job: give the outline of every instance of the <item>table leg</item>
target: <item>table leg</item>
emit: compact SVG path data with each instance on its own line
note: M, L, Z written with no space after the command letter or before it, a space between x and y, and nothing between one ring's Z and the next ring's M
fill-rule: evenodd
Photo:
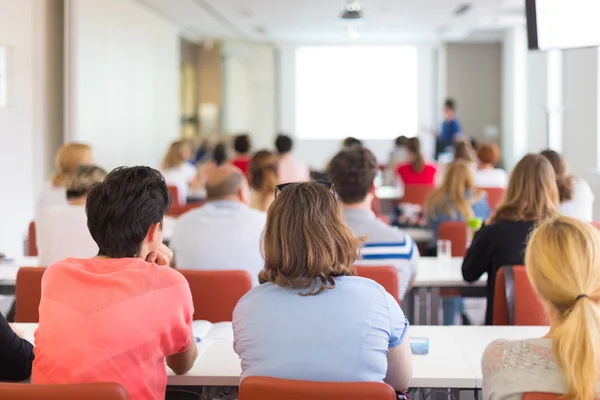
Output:
M429 288L421 287L418 292L419 302L418 300L419 306L419 314L418 312L419 318L417 324L422 325L429 325L429 298L428 294Z
M429 307L431 317L430 322L431 325L440 325L440 309L441 301L440 292L440 288L436 287L430 288L430 309Z

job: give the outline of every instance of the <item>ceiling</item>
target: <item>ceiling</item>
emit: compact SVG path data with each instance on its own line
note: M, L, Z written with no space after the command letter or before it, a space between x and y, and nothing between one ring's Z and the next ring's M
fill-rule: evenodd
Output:
M358 0L362 7L365 23L360 29L361 37L357 39L349 39L345 25L339 17L346 0L137 0L165 17L181 28L183 36L191 40L216 39L222 38L268 42L282 44L405 43L470 40L499 40L504 27L524 23L524 0ZM471 4L470 10L459 16L454 15L454 11L463 4Z

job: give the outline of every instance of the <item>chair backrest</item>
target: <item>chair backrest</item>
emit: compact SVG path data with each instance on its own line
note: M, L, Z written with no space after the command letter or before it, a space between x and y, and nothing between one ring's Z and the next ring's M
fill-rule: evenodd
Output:
M171 194L172 200L172 205L175 205L182 206L186 204L181 204L179 194L179 188L176 186L172 185L168 185L168 189L170 194Z
M491 210L495 210L500 203L503 199L505 191L505 189L503 188L490 188L482 187L478 189L480 189L486 192L487 196L488 204Z
M21 267L18 271L16 280L15 303L15 321L22 323L30 323L39 322L39 315L38 310L41 298L41 283L42 277L46 269L45 267Z
M176 203L172 203L171 207L167 213L168 216L174 217L178 217L186 212L196 208L202 207L201 206L205 203L201 202L190 202L192 203L187 203L184 205L179 205Z
M446 222L442 222L439 226L438 239L443 240L450 240L452 244L452 257L463 257L466 255L467 239L467 225L465 221L448 221Z
M562 395L561 395L553 393L533 392L528 392L530 393L524 393L522 397L522 400L558 400L564 396Z
M35 221L31 221L29 225L28 229L27 250L28 256L38 256L37 241L36 230L36 226Z
M404 188L404 193L401 202L420 205L423 209L424 208L428 197L433 190L435 189L435 185L423 184L407 184Z
M493 325L514 325L525 326L548 325L547 317L544 309L527 276L526 271L524 266L504 266L497 271L496 276L494 292L493 317Z
M399 294L399 287L398 274L395 268L391 266L355 266L355 269L358 276L370 279L378 283L400 303Z
M330 400L334 399L345 400L396 400L396 394L392 387L384 383L378 382L316 382L265 377L247 377L240 383L239 400L309 400Z
M206 320L214 323L232 320L233 311L240 298L252 288L252 280L248 271L238 270L179 270L188 281L191 291L195 311L193 320Z
M124 387L117 383L96 383L60 385L9 383L0 383L0 399L23 400L79 400L83 399L88 400L129 400L130 396Z

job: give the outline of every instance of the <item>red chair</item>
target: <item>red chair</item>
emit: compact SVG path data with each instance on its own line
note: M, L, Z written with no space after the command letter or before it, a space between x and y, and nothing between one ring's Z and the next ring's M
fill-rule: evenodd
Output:
M463 221L449 221L447 222L442 222L439 227L438 239L443 240L450 240L452 245L452 257L463 257L466 255L467 241L467 224Z
M45 267L21 267L17 274L15 296L15 322L24 323L35 323L39 322L39 314L38 310L41 298L41 283L42 277L46 269Z
M355 269L358 276L370 279L380 284L390 294L400 303L399 294L399 284L397 270L391 266L355 266Z
M172 204L171 207L167 213L168 216L174 217L176 218L189 211L200 207L205 203L201 202L191 202L193 203L188 203L184 205L179 205L175 203Z
M232 320L232 314L235 307L240 298L252 288L252 280L248 271L236 270L179 270L188 281L192 295L195 312L193 318L195 320L206 320L214 323Z
M431 192L435 189L435 185L421 184L409 184L404 186L404 194L401 202L404 203L416 204L421 206L424 210L427 199Z
M172 201L172 206L175 205L182 206L186 204L184 203L183 205L180 201L179 194L179 190L177 186L169 185L168 184L168 188L170 195L171 193Z
M320 400L397 400L394 389L385 383L375 382L318 382L272 378L268 377L248 377L241 382L239 392L239 400Z
M37 240L36 233L36 226L35 221L31 221L29 225L28 229L27 250L28 256L38 256L37 242L35 241Z
M494 292L493 317L493 325L541 326L547 325L548 323L545 311L527 276L526 271L524 266L504 266L497 271L496 276Z
M478 188L486 192L487 196L488 204L491 210L494 211L504 198L505 189L501 188L488 188L482 187Z
M40 384L6 383L0 383L0 399L23 400L79 400L83 399L90 400L129 400L130 396L124 387L117 383L97 383L75 384L52 384L54 385Z

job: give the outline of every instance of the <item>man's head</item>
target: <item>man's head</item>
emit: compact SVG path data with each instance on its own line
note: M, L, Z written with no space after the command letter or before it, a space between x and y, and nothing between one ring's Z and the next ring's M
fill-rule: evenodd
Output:
M96 183L102 182L107 174L103 169L94 165L81 165L74 170L69 176L65 185L66 191L66 199L72 204L85 204L85 200L90 189Z
M276 137L275 146L279 155L285 154L290 152L292 150L293 144L292 138L286 135L280 134Z
M331 161L328 168L328 173L331 180L334 184L338 195L343 203L347 205L361 203L369 196L373 196L373 182L377 173L378 165L376 158L372 152L366 148L362 147L358 147L339 152Z
M150 252L158 250L162 243L163 235L162 230L164 217L171 205L171 198L166 184L160 172L149 167L138 166L134 167L118 167L106 176L103 182L95 184L89 191L86 206L89 230L99 249L99 255L113 258L136 257L145 258Z
M237 201L248 204L250 199L249 187L246 178L238 168L228 164L217 167L209 176L205 184L207 195L207 201L224 200L228 200Z
M250 139L249 135L245 134L242 134L235 137L233 146L236 153L241 154L245 154L249 152L251 146Z
M444 102L443 110L443 114L444 112L445 119L451 119L454 117L455 113L455 102L453 99L449 98Z

